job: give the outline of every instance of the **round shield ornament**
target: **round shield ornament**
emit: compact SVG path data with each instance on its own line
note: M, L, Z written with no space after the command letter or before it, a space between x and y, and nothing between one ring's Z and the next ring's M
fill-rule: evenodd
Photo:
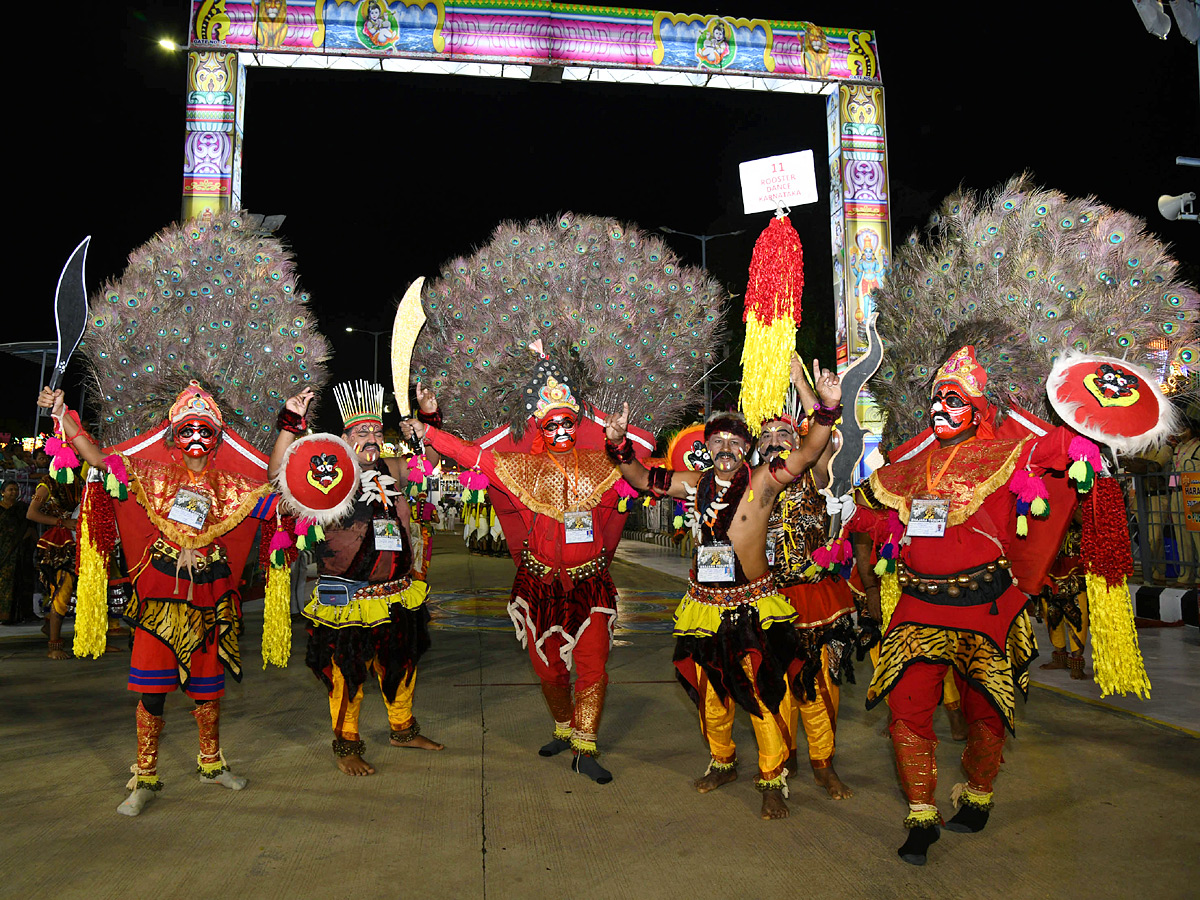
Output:
M1070 427L1087 437L1110 446L1123 453L1135 453L1160 443L1176 430L1177 415L1172 405L1163 395L1153 374L1144 368L1113 357L1073 354L1058 358L1047 380L1047 392L1051 405Z
M341 437L327 433L308 435L293 443L286 451L276 485L291 511L302 517L312 518L322 526L338 521L351 509L360 483L360 468L355 455L350 447Z
M712 461L704 441L704 426L702 422L684 427L670 441L667 452L668 465L675 471L701 471L712 467Z

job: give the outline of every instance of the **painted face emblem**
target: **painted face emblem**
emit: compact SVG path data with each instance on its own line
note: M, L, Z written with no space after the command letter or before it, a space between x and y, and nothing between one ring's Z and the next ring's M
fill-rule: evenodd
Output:
M541 426L546 444L556 450L568 450L575 446L577 424L576 419L571 414L557 414L542 422Z
M1095 371L1084 378L1084 382L1088 390L1099 402L1102 407L1129 406L1137 402L1140 396L1138 377L1118 366L1102 363Z
M709 468L714 464L708 449L702 441L697 439L692 442L692 446L684 455L685 463L690 470L695 471L701 471Z
M934 395L931 407L931 424L937 438L945 440L956 437L964 432L975 423L975 411L973 407L959 391L952 387L945 386L938 389Z
M175 443L184 455L193 458L201 458L212 452L216 445L219 433L209 421L197 417L183 420L177 427L175 433Z
M340 483L344 476L344 472L338 463L337 457L332 454L313 455L310 460L310 466L307 476L308 482L323 493L328 494Z

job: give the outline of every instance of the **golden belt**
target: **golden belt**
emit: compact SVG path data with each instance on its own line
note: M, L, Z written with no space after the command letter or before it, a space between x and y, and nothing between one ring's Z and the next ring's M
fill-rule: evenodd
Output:
M605 571L609 565L603 553L602 554L578 566L562 569L573 581L578 581L598 575ZM551 566L541 561L528 549L522 549L521 554L522 563L537 579L543 579L548 575L559 570L560 567Z
M759 578L746 584L726 587L722 586L709 587L694 580L690 580L688 595L693 601L726 609L749 604L763 598L777 594L778 590L771 572L768 572Z
M199 548L191 551L194 555L191 560L191 569L197 572L202 572L207 566L228 562L228 553L224 546L217 544L212 544L207 547ZM178 562L182 549L159 537L154 543L151 548L152 553L157 557L167 559L173 562Z

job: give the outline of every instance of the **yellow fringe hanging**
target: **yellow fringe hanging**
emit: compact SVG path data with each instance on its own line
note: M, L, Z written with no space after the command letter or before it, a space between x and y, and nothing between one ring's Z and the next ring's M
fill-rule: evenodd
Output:
M265 596L262 648L263 665L264 671L268 664L286 668L290 656L292 635L290 608L290 567L269 567Z
M881 628L886 631L888 625L894 613L900 597L900 590L897 572L882 575L880 584L882 621Z
M1086 576L1088 611L1093 648L1094 681L1101 687L1102 695L1131 693L1148 700L1151 686L1144 666L1136 631L1132 602L1125 578L1115 585L1109 584L1104 577L1088 572Z
M752 311L746 320L746 332L742 358L743 373L739 405L753 434L758 435L761 430L761 422L783 412L790 381L791 361L796 346L796 325L791 317L779 317L770 325L763 325Z
M79 557L73 653L77 657L89 656L93 658L100 658L105 654L107 646L108 612L108 559L95 548L91 539L87 516L81 516L78 525L78 546Z

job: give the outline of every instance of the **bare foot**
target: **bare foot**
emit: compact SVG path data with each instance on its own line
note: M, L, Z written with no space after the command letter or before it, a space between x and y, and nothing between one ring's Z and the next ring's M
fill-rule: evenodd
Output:
M65 648L65 642L61 641L50 641L47 658L53 660L67 660L73 658L72 653Z
M783 798L782 791L778 789L763 791L761 815L762 819L766 820L787 818L789 814L788 808Z
M825 788L831 798L837 800L853 798L853 792L842 782L832 766L825 766L820 768L814 768L813 772L816 783Z
M1039 668L1043 670L1059 670L1068 668L1065 660L1061 660L1053 657L1051 661L1040 665Z
M418 734L409 740L404 742L393 739L390 740L391 745L397 747L439 751L444 749L444 745L429 739L422 735Z
M375 769L359 755L354 754L343 757L336 758L338 769L345 774L355 776L371 775L375 773Z
M951 728L952 739L959 742L966 741L969 735L968 724L961 707L953 708L946 706L946 712Z
M714 790L726 784L737 780L737 769L714 769L694 781L694 787L699 793L704 794Z

